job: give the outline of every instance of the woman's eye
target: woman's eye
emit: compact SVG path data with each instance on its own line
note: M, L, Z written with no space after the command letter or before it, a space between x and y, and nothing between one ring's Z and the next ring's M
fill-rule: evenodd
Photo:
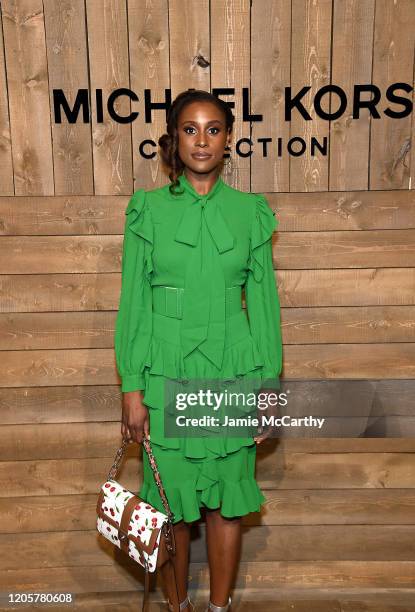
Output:
M188 130L195 130L195 128L191 126L188 126L184 128L185 133L189 133ZM210 130L208 131L215 130L217 131L213 133L215 134L217 133L221 130L217 127L212 127L208 129ZM190 133L192 133L191 131Z

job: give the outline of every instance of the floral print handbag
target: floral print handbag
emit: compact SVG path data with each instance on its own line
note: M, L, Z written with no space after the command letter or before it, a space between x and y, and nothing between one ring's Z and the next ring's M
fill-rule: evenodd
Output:
M174 516L171 512L151 448L150 442L147 438L143 438L143 444L148 456L166 514L159 511L150 504L142 500L135 494L125 489L115 479L119 469L119 465L129 442L125 437L121 446L117 451L114 463L110 470L106 481L102 486L99 494L96 508L97 516L97 531L116 546L122 550L145 569L145 584L142 611L144 612L148 600L149 580L149 573L154 572L167 561L171 561L174 568L172 557L175 553L175 544L173 526L173 520Z

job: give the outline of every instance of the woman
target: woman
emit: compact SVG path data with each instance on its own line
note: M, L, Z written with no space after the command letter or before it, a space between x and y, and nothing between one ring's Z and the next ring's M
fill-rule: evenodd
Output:
M264 379L272 379L277 389L282 360L279 302L272 261L272 234L279 223L263 195L242 192L227 185L220 176L225 149L230 146L234 117L228 105L208 92L189 89L177 96L168 112L167 131L159 140L163 160L169 167L170 184L148 191L140 189L134 193L127 207L123 249L121 295L115 335L116 360L123 391L122 435L139 443L149 436L174 520L176 546L175 567L181 604L177 600L169 564L163 566L162 575L169 597L169 609L189 611L194 608L187 595L190 524L201 517L201 507L206 513L206 539L210 573L210 598L208 611L227 612L231 602L230 592L236 572L240 548L242 516L259 510L265 498L255 479L256 445L268 435L200 435L201 428L175 437L167 435L164 427L167 382L172 380L185 385L191 380L220 379L230 384L253 381L264 388ZM165 512L145 451L143 452L143 482L138 496ZM244 286L248 317L241 305L241 290Z

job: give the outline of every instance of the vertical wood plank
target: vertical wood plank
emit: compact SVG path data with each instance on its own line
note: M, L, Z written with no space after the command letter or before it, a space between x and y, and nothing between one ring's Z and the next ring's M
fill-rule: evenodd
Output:
M170 61L173 68L171 76L172 100L181 92L191 87L210 91L210 35L209 0L203 0L199 2L194 0L170 0L169 5L169 28L170 50Z
M7 82L9 101L15 188L15 195L54 195L53 163L49 95L48 71L45 40L44 16L42 0L4 0L2 4L3 25L7 72Z
M375 0L334 0L333 29L332 82L343 90L347 98L347 108L339 118L330 122L330 163L329 190L364 190L368 189L369 171L369 141L370 117L368 109L361 109L359 118L353 118L353 106L354 86L358 84L370 84L372 76L373 38ZM331 96L331 112L335 112L340 107L340 99L338 95ZM371 96L367 93L361 93L361 100L369 100Z
M53 96L53 90L62 89L70 108L72 109L79 89L89 89L88 70L88 57L86 45L85 14L84 0L44 0L45 19L49 82L50 104L52 111L53 154L55 174L55 195L94 195L92 158L91 123L84 123L81 109L75 123L70 124L61 107L62 123L56 123L55 118Z
M253 0L251 11L252 20L251 55L251 110L253 114L263 114L262 122L252 122L253 154L251 160L251 186L253 192L276 192L289 190L289 160L283 146L283 153L278 155L278 138L285 144L289 137L289 123L284 120L284 90L290 83L291 16L291 11L287 10L287 3L283 0ZM262 144L258 143L258 138L271 138L272 142L267 144L267 157L263 152ZM260 37L255 33L261 33Z
M0 3L0 195L14 195L13 167L11 145L10 120L9 116L7 83L6 78L6 68L5 61L1 7Z
M293 111L290 124L291 132L291 137L298 137L304 140L305 149L301 156L290 156L290 190L302 192L328 190L328 157L316 150L313 156L311 149L311 139L315 138L321 145L326 137L328 147L329 129L328 121L319 118L314 109L314 99L317 91L322 87L330 83L331 71L330 61L331 41L332 0L292 0L292 54L291 63L292 77L291 82L292 96L296 95L305 87L310 87L309 91L300 100L312 120L307 120L301 116L297 109ZM322 104L323 110L329 111L329 96L325 95ZM298 141L293 147L296 152L302 150Z
M130 77L132 90L136 92L140 100L133 103L133 110L141 113L132 125L133 146L134 189L142 188L151 189L165 184L169 180L158 153L158 139L164 133L166 124L166 109L152 109L147 122L145 115L144 98L144 90L149 90L151 97L151 103L166 103L166 91L170 86L169 45L168 10L168 0L155 0L151 2L144 2L140 0L128 0L128 13L130 60ZM151 141L143 147L146 154L153 154L152 159L146 159L139 153L139 144L146 140Z
M250 88L250 0L215 0L211 5L211 84L212 88L235 88L235 95L228 96L220 95L222 99L234 103L233 111L235 116L233 135L231 143L231 163L224 168L224 177L229 184L244 191L250 191L250 158L238 156L236 152L236 142L242 138L250 138L250 124L242 121L242 87ZM248 144L243 144L240 149L244 152L249 150Z
M377 107L381 118L371 120L370 141L371 158L370 163L370 189L407 189L409 184L410 166L411 130L412 117L397 119L386 116L383 111L388 107L396 111L401 111L402 107L386 100L385 95L388 85L398 82L413 83L415 22L415 9L413 0L377 0L376 7L373 82L380 90L382 98ZM400 90L396 95L412 98L406 93Z
M127 16L125 0L86 0L90 75L93 141L94 190L96 195L118 195L131 193L133 185L131 158L132 154L131 133L131 123L121 123L110 116L107 107L108 96L115 90L122 88L129 88L128 33ZM123 117L131 114L131 100L123 94L112 104L116 115ZM103 106L103 120L98 122L97 113L98 106L95 94L97 89L102 90Z

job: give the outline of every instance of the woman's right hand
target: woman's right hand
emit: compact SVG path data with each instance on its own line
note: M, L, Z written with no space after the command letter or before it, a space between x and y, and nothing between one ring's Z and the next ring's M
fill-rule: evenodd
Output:
M149 421L148 408L142 403L143 397L142 392L138 390L139 391L123 392L122 396L122 416L121 433L123 438L131 439L131 440L140 444L143 440L143 437L150 439L149 426Z

